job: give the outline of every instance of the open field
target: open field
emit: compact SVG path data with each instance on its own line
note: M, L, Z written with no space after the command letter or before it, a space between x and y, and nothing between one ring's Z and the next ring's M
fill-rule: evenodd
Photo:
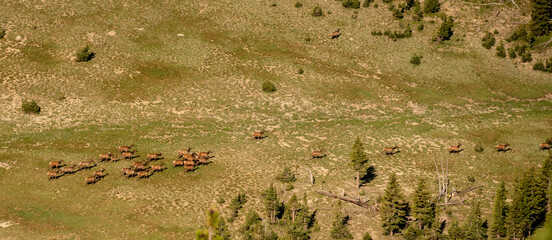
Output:
M379 8L345 9L339 2L302 0L303 8L294 8L295 1L279 0L274 8L266 0L246 1L125 1L4 1L0 13L0 26L8 30L5 38L0 41L0 221L17 223L0 230L0 239L139 239L193 239L194 230L203 225L204 211L214 205L227 217L229 200L239 192L245 192L249 198L237 221L229 226L235 239L242 239L236 231L248 209L254 208L265 216L259 192L273 182L287 202L292 193L307 194L310 209L316 209L320 230L313 233L313 239L326 239L332 223L334 200L315 194L319 189L356 195L354 173L347 164L351 144L357 135L364 142L377 177L362 187L368 199L382 194L390 173L395 172L406 195L413 191L415 178L421 176L431 179L431 188L437 190L433 160L450 159L451 184L460 189L477 184L484 184L478 195L487 219L496 185L504 180L510 188L519 173L543 162L548 153L538 150L538 144L552 136L552 75L531 70L531 65L514 60L495 57L495 53L480 46L481 31L498 29L500 37L505 38L516 21L528 21L528 16L513 17L515 9L502 6L485 8L456 1L444 1L443 10L456 17L455 34L450 42L442 44L430 42L441 22L437 16L426 16L423 32L413 31L413 36L395 42L384 36L371 36L373 30L396 29L411 22L409 14L402 20L394 20L384 4L378 0ZM161 152L167 157L162 160L169 168L144 180L119 178L120 169L131 164L128 160L100 164L96 169L106 168L109 176L93 185L85 187L84 180L94 169L48 181L46 176L48 161L78 162L97 158L99 153L116 152L117 145L135 144L142 161L148 152ZM352 205L343 205L351 217L349 228L357 240L365 231L382 240L378 215ZM189 146L195 151L213 150L214 162L191 173L171 167L178 151ZM299 178L291 192L273 178L286 166L291 166ZM98 56L86 64L72 61L75 51L88 43ZM21 99L35 99L43 109L39 115L28 115L20 111ZM400 145L400 154L387 157L380 155L382 147ZM277 92L263 93L260 85L266 80L276 83ZM492 151L497 143L510 143L513 150L504 154ZM329 156L316 160L309 159L310 150L324 149ZM249 139L253 130L268 131L268 138L256 141ZM450 156L446 150L460 141L466 151ZM453 215L462 218L468 206L460 205L449 208ZM422 54L422 64L415 67L408 62L413 53ZM317 4L327 13L321 18L312 17L310 13ZM533 55L534 60L552 56L550 49ZM330 40L329 34L339 28L343 34L337 40ZM486 150L477 154L472 147L480 142ZM309 168L317 180L313 187L309 182ZM227 199L225 204L216 203L219 198ZM476 179L475 184L468 181L469 175ZM358 18L352 19L353 11L358 11Z

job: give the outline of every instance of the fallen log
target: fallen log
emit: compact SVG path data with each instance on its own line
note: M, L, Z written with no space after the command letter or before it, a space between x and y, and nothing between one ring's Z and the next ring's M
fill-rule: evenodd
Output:
M363 201L346 197L320 190L316 190L315 192L319 194L334 198L347 202L354 204L358 206L372 210L372 206L368 205L368 201Z

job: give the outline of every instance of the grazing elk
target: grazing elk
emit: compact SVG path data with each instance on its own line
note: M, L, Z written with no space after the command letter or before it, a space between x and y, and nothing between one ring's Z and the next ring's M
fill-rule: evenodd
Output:
M192 148L189 147L187 150L181 149L180 149L178 153L178 157L176 158L180 158L179 159L183 157L184 155L189 154Z
M464 149L461 149L461 145L462 146L459 142L458 145L454 146L450 146L449 149L449 153L458 153L462 151Z
M99 162L107 161L111 161L113 155L110 151L110 153L104 154L100 154L99 157Z
M511 150L509 143L505 143L507 144L500 144L496 145L495 151L496 150L498 152L505 152Z
M61 161L55 161L49 162L49 168L52 169L58 168L64 165L63 160L59 160Z
M397 153L399 151L394 151L399 148L399 147L395 145L394 147L384 147L383 152L381 152L385 155L393 155Z
M552 148L552 144L548 142L543 142L542 144L541 142L539 149L542 150L548 150Z
M206 152L200 152L198 153L198 157L210 158L211 156L208 155L213 152L210 151L210 150Z
M100 179L106 176L108 174L105 172L106 170L104 167L103 169L99 171L95 171L93 175L95 177L99 179Z
M86 177L85 180L85 185L94 184L98 181L98 178L94 176L90 176L92 177Z
M121 156L124 159L132 159L136 157L138 157L133 154L137 151L134 150L132 151L123 152Z
M157 172L158 171L160 172L164 170L165 169L167 168L163 166L165 165L162 163L163 164L155 165L151 165L151 168L153 172Z
M137 178L140 179L145 178L149 178L152 174L152 172L150 171L139 171L137 174Z
M128 178L132 177L136 175L136 171L134 169L128 168L123 168L122 171L122 175L126 176Z
M129 145L131 146L119 146L118 149L119 153L128 152L130 152L133 147L135 146L133 145Z
M331 38L331 39L335 39L339 37L341 35L340 30L341 29L337 29L337 31L333 32L332 31Z
M61 168L61 172L64 174L72 174L78 171L78 169L77 169L75 164L74 163L71 167L67 166Z
M174 167L184 166L184 162L186 161L183 160L174 160L173 163Z
M56 179L62 176L59 171L50 171L47 173L48 179L49 180Z
M154 160L162 159L163 158L161 153L149 153L151 154L147 154L147 162Z
M198 154L196 153L191 153L193 154L188 154L184 155L184 159L187 161L192 161L196 162L198 160L197 157L198 159Z
M136 170L137 171L142 171L147 169L148 168L147 163L138 162L134 162L132 166L132 168Z
M198 159L198 163L203 165L207 165L209 163L208 159L210 158L207 157L199 157Z
M264 131L254 131L252 135L252 138L255 139L261 139L265 137L266 137L264 133Z
M311 151L311 157L312 159L319 158L324 158L326 155L322 152L324 151Z
M79 162L78 167L80 169L88 169L93 167L96 166L96 163L92 160L88 161L85 161Z
M185 162L184 160L184 165L186 170L189 171L193 171L195 167L195 163L194 161L190 161L186 160Z

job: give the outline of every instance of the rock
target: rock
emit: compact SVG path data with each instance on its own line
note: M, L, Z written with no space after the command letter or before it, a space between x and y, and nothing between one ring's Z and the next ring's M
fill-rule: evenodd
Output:
M178 33L180 34L177 34L178 37L184 37L184 34Z
M113 30L106 33L108 34L106 35L111 36L115 36L116 35L116 31Z
M23 38L19 35L17 36L16 36L15 40L17 41L21 41L22 39Z

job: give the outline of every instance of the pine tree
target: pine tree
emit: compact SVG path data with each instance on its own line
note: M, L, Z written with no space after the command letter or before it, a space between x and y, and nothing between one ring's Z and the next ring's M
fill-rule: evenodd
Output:
M274 223L276 222L277 212L279 211L281 204L279 200L277 192L275 187L274 187L272 183L269 188L264 190L261 194L264 199L263 201L265 205L267 213L269 217L270 221L270 223Z
M416 189L414 194L412 212L416 222L417 222L420 229L429 228L433 225L436 217L435 210L436 207L435 204L431 203L431 198L430 194L428 190L424 179L420 178L418 181Z
M349 230L348 231L347 225L349 217L348 216L344 216L341 212L341 202L337 202L336 209L336 214L330 233L331 238L334 239L353 239L353 237Z
M459 223L457 220L453 220L448 231L449 238L452 240L464 240L465 238L464 230L461 228Z
M531 169L521 177L516 183L512 203L507 215L506 222L507 234L508 238L524 238L532 234L535 229L543 224L545 220L547 211L547 186L540 174L538 177L534 172L534 169Z
M357 187L359 190L360 186L360 173L366 171L367 167L368 158L365 152L364 151L363 143L361 141L359 137L357 137L353 144L352 149L350 155L350 160L351 160L350 164L352 168L356 171L357 175L356 174Z
M196 233L196 240L222 240L229 239L229 236L225 231L226 226L221 225L221 220L220 215L218 211L217 212L213 206L207 212L205 224L206 224L206 228L198 230ZM222 237L224 234L226 238Z
M452 17L444 17L441 25L438 32L438 36L437 37L440 42L447 40L451 40L450 39L454 33L452 29L454 25L454 21Z
M309 235L310 235L314 226L315 222L315 217L314 213L310 213L309 209L307 204L306 195L304 195L302 204L297 201L297 196L293 195L289 202L286 204L286 208L283 219L286 222L288 237L294 240L305 240L310 239ZM294 219L292 214L294 209L296 213Z
M552 22L551 24L552 16L552 1L548 0L531 0L531 8L532 6L531 15L531 19L530 24L531 32L536 36L540 36L547 35L552 29Z
M506 236L506 229L505 222L508 210L508 207L506 203L507 193L505 188L505 184L506 183L502 182L497 191L494 204L493 215L492 213L493 221L490 230L490 238L502 238Z
M403 196L395 174L392 174L390 178L389 183L382 198L381 208L381 219L383 231L383 234L386 235L390 234L393 235L399 232L406 227L408 215L409 215L409 206L407 201L405 201Z
M229 222L233 222L234 220L238 215L239 211L247 201L246 195L243 193L239 193L236 197L232 199L229 205L230 211L231 211L231 215L229 219Z
M479 203L474 202L471 207L471 211L467 218L466 222L465 222L463 227L464 231L464 236L466 240L482 240L487 239L487 221L481 218L481 211Z
M244 236L243 239L248 240L277 240L278 236L273 232L263 225L262 219L260 217L255 211L251 210L247 215L246 220L239 230Z

